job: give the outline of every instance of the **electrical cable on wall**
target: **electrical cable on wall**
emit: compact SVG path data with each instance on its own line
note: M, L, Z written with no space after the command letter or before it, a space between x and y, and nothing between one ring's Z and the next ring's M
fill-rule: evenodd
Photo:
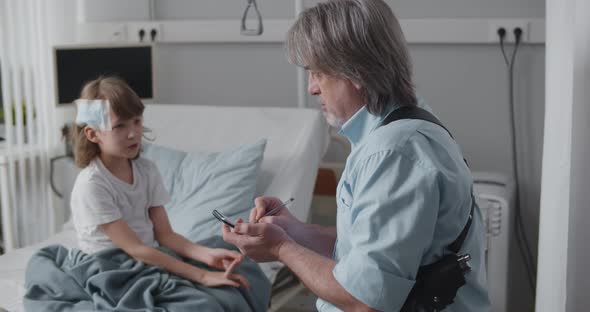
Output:
M58 190L55 184L54 179L54 166L56 161L65 158L70 158L73 156L67 155L63 155L55 157L54 157L50 159L50 172L49 176L50 180L50 184L51 188L55 195L59 197L59 198L63 198L63 193Z
M514 29L515 43L513 52L510 58L508 57L504 46L504 42L506 35L506 29L502 28L498 29L498 34L500 42L500 46L504 60L508 70L509 82L509 101L511 121L510 126L512 142L512 158L513 170L515 177L516 186L515 197L515 224L516 240L522 257L525 263L529 286L534 298L535 294L536 276L536 267L531 249L526 234L521 211L522 209L520 191L520 181L518 167L518 158L516 136L516 115L514 101L514 68L516 56L522 37L522 29L518 27Z
M65 146L65 155L58 156L50 158L50 172L49 176L50 186L55 195L60 198L64 197L63 193L58 190L55 184L54 178L54 174L55 170L54 171L55 162L61 159L66 158L73 158L74 156L73 154L72 137L70 132L73 126L73 125L69 124L65 124L61 129L62 140L64 140Z

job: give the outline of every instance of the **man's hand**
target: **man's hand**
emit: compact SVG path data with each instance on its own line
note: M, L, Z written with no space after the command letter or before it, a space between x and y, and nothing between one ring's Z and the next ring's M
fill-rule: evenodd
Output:
M333 249L336 238L336 229L307 224L302 222L292 215L288 208L282 208L273 216L263 216L269 211L282 204L281 200L275 197L258 197L255 201L256 207L251 210L249 218L250 225L258 223L277 225L283 229L292 240L301 245L327 257L331 257L333 253Z
M286 207L282 208L273 216L263 216L274 208L283 204L281 200L275 197L259 197L255 199L255 207L251 210L249 220L250 223L268 223L277 225L287 232L289 236L297 240L298 234L305 225L305 224L293 216Z
M284 203L281 200L275 197L257 197L255 200L255 207L251 209L249 220L250 223L255 223L262 219L266 213L270 211L276 207L280 206ZM276 212L273 216L279 216L284 217L288 219L292 219L297 220L289 211L287 207L283 207Z
M240 218L236 223L233 233L228 225L222 224L223 240L238 247L242 253L257 262L277 261L280 248L285 242L292 241L291 237L278 225L267 223L244 223Z

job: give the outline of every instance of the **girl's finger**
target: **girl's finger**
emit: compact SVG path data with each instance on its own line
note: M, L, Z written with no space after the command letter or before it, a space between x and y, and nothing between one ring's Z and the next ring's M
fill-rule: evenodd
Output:
M223 255L224 258L226 259L233 260L242 256L240 253L232 250L224 250Z
M227 278L232 273L235 268L239 263L238 261L234 260L227 268L224 274L225 277Z
M246 288L249 289L250 287L250 285L247 279L244 277L240 275L232 274L231 277L233 280L240 281L238 282Z
M241 286L240 284L230 279L227 279L223 281L224 285L226 285L238 288Z
M239 264L243 261L243 257L242 255L238 255L238 256L227 257L224 259L222 261L224 268L228 268L231 263L237 262L237 264Z

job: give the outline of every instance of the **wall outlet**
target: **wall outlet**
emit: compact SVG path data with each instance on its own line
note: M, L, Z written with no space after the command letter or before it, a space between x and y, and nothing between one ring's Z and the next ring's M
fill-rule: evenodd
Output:
M499 42L498 30L503 27L506 31L504 42L509 43L514 43L515 41L514 30L518 28L522 29L521 43L525 43L529 41L529 35L530 31L529 26L530 25L529 21L518 19L500 19L496 20L491 20L488 25L488 40L495 43Z
M127 24L127 38L129 42L136 42L149 43L161 41L163 37L163 27L162 23L156 22L132 22Z

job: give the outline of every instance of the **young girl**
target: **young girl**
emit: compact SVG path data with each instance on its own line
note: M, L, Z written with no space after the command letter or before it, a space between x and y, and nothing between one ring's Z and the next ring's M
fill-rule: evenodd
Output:
M80 99L76 101L78 110L74 132L75 156L76 164L83 169L78 176L72 191L71 200L72 215L78 238L80 249L88 254L112 247L118 247L137 260L147 264L157 266L187 279L208 286L248 286L248 282L242 275L232 274L233 268L243 260L242 255L237 252L224 249L213 249L195 244L173 231L163 205L170 200L157 168L150 160L140 157L140 148L144 129L142 117L144 105L136 94L123 80L112 77L102 77L85 84ZM156 249L159 243L181 256L199 261L213 267L227 270L223 272L207 271L176 259Z

